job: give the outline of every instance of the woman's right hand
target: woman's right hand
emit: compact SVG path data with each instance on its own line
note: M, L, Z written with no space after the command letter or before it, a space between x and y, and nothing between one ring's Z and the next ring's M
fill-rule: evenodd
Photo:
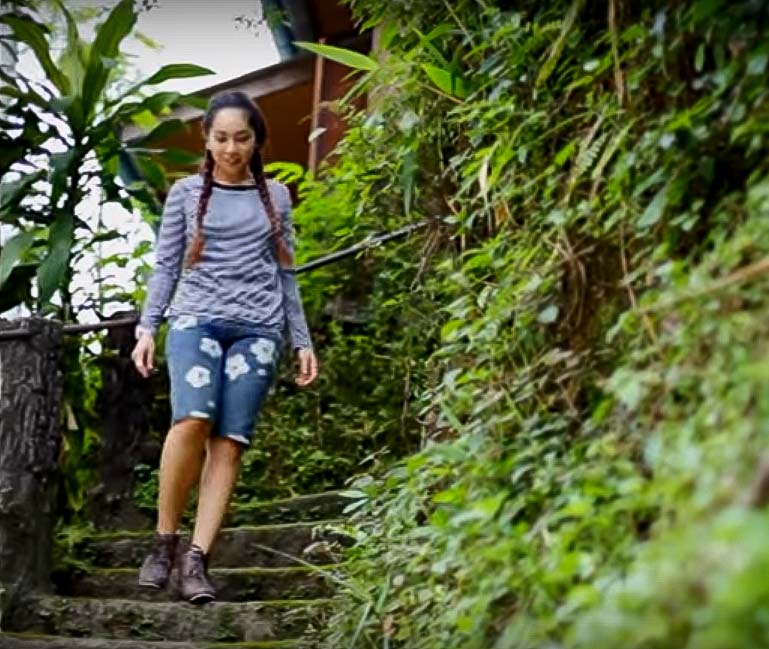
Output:
M154 371L154 357L155 345L153 336L148 330L140 334L136 345L131 355L131 357L139 373L146 378Z

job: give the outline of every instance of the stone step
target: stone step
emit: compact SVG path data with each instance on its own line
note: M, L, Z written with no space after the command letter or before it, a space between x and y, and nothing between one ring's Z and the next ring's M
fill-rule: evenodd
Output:
M245 525L252 526L285 523L320 521L342 517L345 507L353 501L349 498L341 495L342 491L330 491L316 494L303 495L277 500L253 503L232 503L225 517L224 525L231 527ZM116 521L121 529L141 531L155 528L155 512L142 509L130 517ZM106 532L109 528L98 526Z
M208 642L154 642L97 638L77 638L25 633L21 634L9 633L0 633L0 649L302 649L308 646L297 640L262 641L230 643Z
M292 567L303 563L328 564L335 562L342 547L351 545L351 538L332 530L330 526L340 521L307 522L233 528L226 528L221 531L211 556L211 567ZM152 532L117 531L97 534L80 542L76 549L76 556L90 564L101 567L138 567L152 547Z
M327 600L298 602L214 603L198 607L182 602L142 602L130 600L85 598L66 598L53 596L39 598L15 609L8 625L11 631L18 633L25 632L72 638L97 638L142 641L199 643L256 642L291 640L301 637L309 625L320 623L328 604Z
M275 524L282 523L319 521L341 517L344 513L345 507L354 501L348 497L341 495L343 491L330 491L321 493L298 496L279 500L246 504L234 503L230 507L226 520L226 525L231 527Z
M217 599L226 602L239 602L273 600L312 599L329 596L333 591L332 584L319 570L327 574L330 567L311 568L303 567L288 568L214 568L209 571L210 578L217 592ZM138 568L99 568L81 576L72 576L70 581L57 583L57 593L63 596L121 598L149 601L174 601L178 599L177 574L174 570L166 590L160 591L138 587Z

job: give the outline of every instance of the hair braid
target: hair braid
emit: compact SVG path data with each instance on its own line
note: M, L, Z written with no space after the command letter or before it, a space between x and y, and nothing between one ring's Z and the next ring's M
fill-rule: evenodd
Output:
M253 175L255 183L271 225L272 233L277 249L277 255L279 264L284 268L291 268L293 265L292 255L287 245L284 235L280 220L270 195L266 180L260 151L256 147L250 161L250 169Z
M207 210L208 204L213 188L213 178L214 160L210 151L206 148L205 158L201 166L200 172L203 176L203 184L199 197L196 218L196 228L194 236L188 250L185 267L189 268L199 262L201 258L204 245L203 224L204 216Z

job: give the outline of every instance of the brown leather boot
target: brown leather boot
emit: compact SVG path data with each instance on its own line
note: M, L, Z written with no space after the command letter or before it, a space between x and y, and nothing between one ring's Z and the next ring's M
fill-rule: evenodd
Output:
M145 559L140 569L139 578L139 586L157 589L163 589L166 585L173 566L179 535L174 533L170 534L161 534L156 532L154 536L154 546L150 554Z
M208 557L199 546L192 544L187 552L182 556L180 570L180 583L181 597L193 604L205 604L215 600L215 590L208 577Z

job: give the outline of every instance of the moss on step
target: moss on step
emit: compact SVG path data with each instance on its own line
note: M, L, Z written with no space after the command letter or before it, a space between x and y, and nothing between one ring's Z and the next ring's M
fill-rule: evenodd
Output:
M217 598L223 602L253 602L271 600L317 599L329 596L333 591L332 581L334 566L302 567L283 568L219 568L210 570L210 577L217 591ZM166 601L178 599L177 577L174 571L165 592L143 589L138 586L138 568L108 568L104 569L94 569L91 573L75 578L69 584L60 585L59 594L78 597L130 598L145 601Z
M42 597L17 608L10 621L11 629L18 632L29 632L74 638L108 638L137 641L174 642L186 641L190 643L245 642L288 640L302 635L308 625L322 618L328 606L328 601L251 603L216 603L200 607L178 602L143 602L128 600L84 598Z
M240 504L233 504L227 518L227 525L262 525L270 523L305 521L319 520L342 515L345 507L352 501L348 498L341 495L342 491L333 491L317 494L312 494L277 500L258 503Z
M339 559L342 548L351 545L353 539L333 529L341 521L335 520L264 525L222 529L212 556L212 567L284 567L300 565L304 562L313 563L332 563ZM150 550L152 543L152 531L136 532L117 531L92 535L78 544L77 557L95 566L112 567L137 567Z
M150 642L138 640L119 640L104 638L76 638L30 633L0 633L0 648L5 649L301 649L306 646L301 640L275 640L225 643L217 642Z

